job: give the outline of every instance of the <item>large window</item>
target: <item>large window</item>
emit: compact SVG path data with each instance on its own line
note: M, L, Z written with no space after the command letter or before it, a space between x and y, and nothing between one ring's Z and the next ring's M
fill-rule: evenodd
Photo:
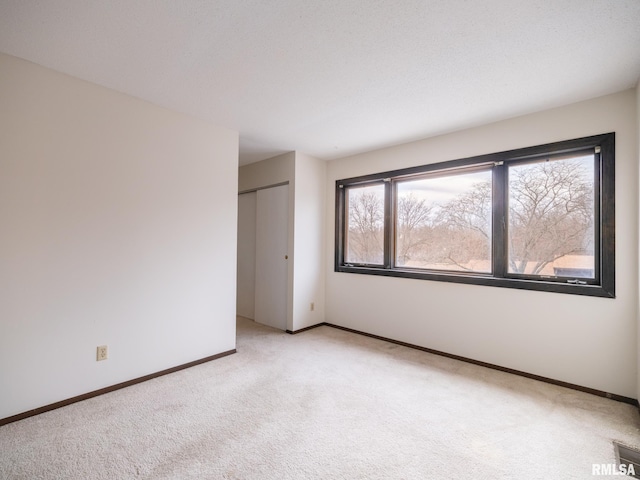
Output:
M354 178L339 180L336 186L336 271L384 275L610 297L615 297L614 252L614 133L597 136Z

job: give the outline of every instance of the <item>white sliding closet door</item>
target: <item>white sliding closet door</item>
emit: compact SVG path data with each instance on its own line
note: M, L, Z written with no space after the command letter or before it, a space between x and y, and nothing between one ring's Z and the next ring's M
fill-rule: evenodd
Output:
M255 276L255 321L285 331L287 327L288 242L288 185L257 190L256 211L256 253Z
M237 263L237 290L236 311L237 315L251 319L255 319L255 268L256 246L256 200L257 196L256 192L250 192L238 196L238 240Z

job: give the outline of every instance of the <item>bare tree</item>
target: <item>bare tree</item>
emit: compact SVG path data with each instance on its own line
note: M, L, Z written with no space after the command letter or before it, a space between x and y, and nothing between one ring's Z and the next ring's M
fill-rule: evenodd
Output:
M588 176L583 162L577 159L566 159L515 166L510 169L509 190L509 227L508 232L509 272L516 273L540 274L547 265L564 256L574 254L593 254L593 179ZM439 222L447 227L449 241L447 258L464 270L470 259L488 258L488 252L491 224L491 187L489 182L476 183L469 191L442 206Z
M384 221L384 208L381 196L372 191L363 190L349 195L348 214L348 237L347 262L378 264L383 263Z
M477 233L482 237L489 240L491 236L491 219L492 197L491 182L478 182L468 191L458 196L453 200L444 205L439 220L454 229L469 230Z
M593 179L589 178L581 161L569 159L531 164L510 169L509 222L509 268L511 272L539 274L545 266L563 256L573 254L593 254L593 236L594 204Z
M469 190L443 205L438 216L438 221L444 236L445 246L442 250L443 256L442 263L450 263L462 270L473 271L489 269L489 261L491 257L491 227L492 197L491 182L478 182ZM481 268L477 265L484 262Z
M430 241L434 211L434 206L427 203L425 199L418 199L412 192L407 195L400 195L397 202L396 240L396 261L398 265L405 265L413 258L420 258L424 257L424 252L428 248Z

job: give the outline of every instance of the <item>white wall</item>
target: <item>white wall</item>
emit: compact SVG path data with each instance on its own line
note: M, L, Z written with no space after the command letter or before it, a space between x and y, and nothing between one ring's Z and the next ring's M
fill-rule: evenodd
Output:
M242 192L261 188L289 181L289 286L287 329L293 331L324 322L324 252L325 203L324 194L326 178L326 162L314 158L299 152L292 152L244 166L239 169L239 191ZM316 305L314 311L309 310L312 302Z
M0 53L0 393L0 419L61 400L235 348L235 277L238 134ZM96 363L96 345L109 345L109 360Z
M329 162L327 174L326 273L326 321L335 324L522 371L630 397L637 396L638 222L638 166L635 89L625 92L480 127ZM335 180L344 178L490 153L603 133L616 131L616 299L609 299L492 287L333 272L333 255Z
M326 182L326 162L296 151L295 174L295 234L294 301L293 330L298 330L324 321L325 291L324 293L325 209L324 193ZM310 309L310 303L314 303L314 311Z

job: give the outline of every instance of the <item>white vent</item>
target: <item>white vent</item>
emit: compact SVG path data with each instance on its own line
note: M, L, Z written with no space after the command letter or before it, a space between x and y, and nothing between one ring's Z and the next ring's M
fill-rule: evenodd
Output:
M635 449L618 443L614 442L614 445L616 452L617 461L619 466L625 465L624 471L631 471L629 465L633 465L633 470L635 474L629 477L636 478L640 478L640 450Z

